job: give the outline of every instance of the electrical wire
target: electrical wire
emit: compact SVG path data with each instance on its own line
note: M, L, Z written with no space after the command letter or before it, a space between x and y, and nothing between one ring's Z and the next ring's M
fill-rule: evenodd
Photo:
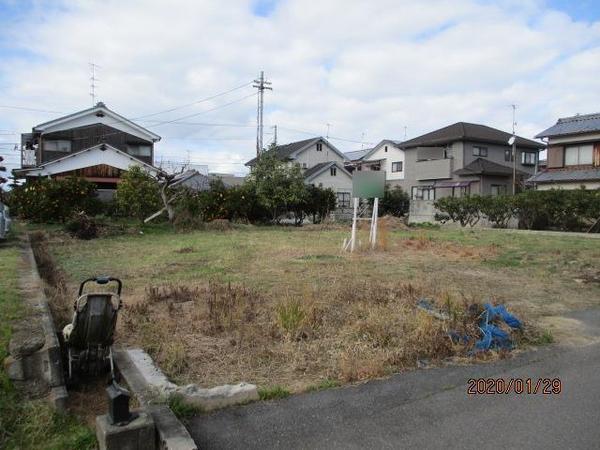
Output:
M252 81L228 90L208 97L204 98L200 100L168 109L154 113L149 114L135 117L130 120L138 120L144 118L151 117L162 114L174 111L188 107L211 100L243 88L252 84Z

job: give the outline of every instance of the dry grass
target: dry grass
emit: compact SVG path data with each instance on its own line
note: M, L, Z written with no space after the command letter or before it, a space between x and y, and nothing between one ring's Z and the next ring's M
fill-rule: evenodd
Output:
M282 386L292 391L305 390L327 379L346 382L363 380L417 367L422 362L434 363L450 358L465 358L471 347L452 343L447 332L476 335L471 305L487 300L507 304L510 310L535 324L542 315L552 315L600 303L599 283L577 283L574 278L598 264L600 252L583 239L556 239L458 230L397 231L395 223L384 224L378 251L366 249L351 255L340 251L342 239L350 234L346 226L328 224L305 227L260 228L180 234L160 233L81 242L62 238L51 241L51 249L68 278L69 292L81 278L101 273L119 276L125 281L124 306L118 325L117 340L120 344L141 346L150 352L168 374L179 382L195 382L205 386L246 381L265 386ZM448 322L435 319L414 307L420 297L436 299L437 307L450 315ZM363 243L367 243L368 226L359 233ZM535 341L534 334L522 338Z

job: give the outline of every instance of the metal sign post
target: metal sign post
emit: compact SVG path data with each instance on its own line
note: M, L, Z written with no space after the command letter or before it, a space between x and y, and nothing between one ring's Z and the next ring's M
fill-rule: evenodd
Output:
M359 200L362 198L374 198L370 228L369 241L372 249L376 248L377 234L378 214L379 198L383 197L385 185L385 172L381 171L366 171L353 174L353 191L352 195L354 199L352 229L351 236L349 241L344 240L343 249L347 251L348 247L352 253L356 247L358 214ZM364 221L369 219L360 219Z

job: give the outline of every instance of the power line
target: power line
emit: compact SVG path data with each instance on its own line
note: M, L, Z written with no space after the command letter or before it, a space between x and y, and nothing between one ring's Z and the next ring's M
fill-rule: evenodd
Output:
M33 108L17 106L7 105L0 105L0 108L14 109L21 110L36 112L64 114L67 114L64 112L60 111L46 110Z
M181 109L211 100L243 88L253 83L249 82L244 84L228 90L193 102L163 110L158 112L136 117L131 120L138 120L144 118L151 117L162 114L174 111Z
M242 97L228 103L206 110L196 113L191 114L174 119L165 121L161 121L156 124L150 126L154 127L167 124L173 123L210 112L238 103L248 98L252 97L256 95L256 93L252 93L252 94Z
M332 136L329 136L329 140L335 140L353 143L360 144L375 145L375 143L355 140L344 138ZM317 136L320 134L304 130L295 129L282 126L279 125L279 128L282 129L290 131L309 135L313 136Z

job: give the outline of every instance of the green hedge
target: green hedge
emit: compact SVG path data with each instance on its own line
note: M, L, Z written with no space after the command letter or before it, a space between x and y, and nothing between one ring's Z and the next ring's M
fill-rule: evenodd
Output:
M77 177L69 177L64 179L54 179L44 178L34 181L30 181L23 185L14 187L9 196L9 205L13 214L21 218L35 222L46 223L63 222L77 212L84 212L91 215L98 214L102 209L102 204L96 197L94 184Z
M452 197L441 198L435 202L435 206L440 212L436 214L436 220L442 222L451 221L459 223L463 226L473 226L482 218L487 218L495 227L505 227L512 216L518 219L520 228L533 229L549 229L567 231L585 231L600 218L600 190L586 190L582 188L574 190L549 190L543 191L529 190L513 196L499 196L495 197L474 195L456 198Z

